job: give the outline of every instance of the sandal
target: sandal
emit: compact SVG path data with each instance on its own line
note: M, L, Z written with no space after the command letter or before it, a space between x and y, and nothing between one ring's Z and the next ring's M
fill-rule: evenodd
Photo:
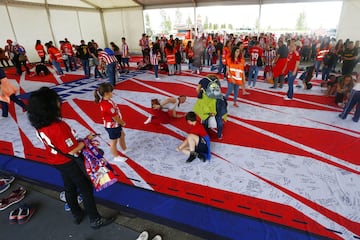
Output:
M8 197L1 199L0 200L0 210L3 210L16 203L21 201L25 196L26 192L26 189L22 187L17 188L19 189L13 191Z
M22 205L19 209L19 213L17 218L17 222L20 224L23 224L28 222L35 211L35 208L32 207L28 205Z
M20 210L18 207L18 209L11 211L9 215L9 224L16 224L18 219L18 215L19 215Z

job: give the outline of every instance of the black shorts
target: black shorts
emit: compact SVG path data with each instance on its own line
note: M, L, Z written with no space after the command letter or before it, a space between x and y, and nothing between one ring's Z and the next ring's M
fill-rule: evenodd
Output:
M207 154L208 152L208 147L206 143L206 140L202 137L199 136L199 142L197 146L195 146L195 152L200 153Z
M109 134L109 138L112 140L115 140L121 137L122 128L120 125L119 127L113 128L105 128L105 129L108 133Z

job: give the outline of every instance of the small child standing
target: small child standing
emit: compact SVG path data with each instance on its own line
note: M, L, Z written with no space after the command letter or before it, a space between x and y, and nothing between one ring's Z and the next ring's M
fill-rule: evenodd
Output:
M108 83L101 83L94 93L95 102L99 103L103 121L105 129L108 132L110 140L110 151L114 157L114 161L123 162L128 158L122 157L118 154L117 147L117 143L119 143L123 151L122 152L124 155L128 150L125 141L125 134L122 128L127 124L123 121L121 113L117 105L112 101L113 91L113 86Z
M160 44L158 43L154 43L150 51L150 61L153 66L156 80L160 80L159 75L158 77L159 62L160 56L161 58L160 51Z
M24 112L27 111L27 108L23 101L18 98L15 94L16 94L18 90L7 78L3 69L1 67L0 69L0 99L2 110L2 117L8 117L8 105L10 102L10 100L22 107Z

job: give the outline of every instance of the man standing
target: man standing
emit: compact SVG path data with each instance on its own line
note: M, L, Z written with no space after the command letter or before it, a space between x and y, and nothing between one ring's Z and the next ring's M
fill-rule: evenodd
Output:
M115 86L116 82L116 68L117 60L115 56L116 55L110 55L105 51L101 50L103 49L98 49L98 58L99 64L98 66L99 70L103 70L101 69L103 65L106 65L106 74L109 78L110 83L114 86Z
M288 75L288 89L287 93L284 97L284 100L292 100L293 96L293 87L294 81L297 75L298 68L300 63L300 55L296 49L296 46L294 41L291 41L289 48L289 54L288 54L286 67Z
M84 71L85 76L86 78L90 78L90 71L89 60L90 54L88 50L88 46L86 45L84 40L81 40L81 44L82 45L78 46L76 53L78 58L80 58Z
M145 63L145 60L148 56L149 58L149 42L147 37L145 33L144 34L143 32L142 37L139 41L139 46L141 47L143 59L143 63Z
M343 64L342 67L342 75L351 74L352 74L353 70L355 66L354 63L357 58L357 54L358 54L355 48L354 47L354 42L352 41L350 41L347 46L345 50L342 55Z
M278 85L279 80L280 80L280 84L279 87L282 88L283 86L286 67L286 65L288 54L288 48L286 47L281 39L279 39L278 44L279 47L277 51L277 54L273 62L274 66L273 69L273 73L274 85L271 87L269 88L273 88L276 89Z
M259 68L258 64L258 60L261 59L262 62L263 60L263 50L260 46L260 45L259 41L255 41L254 46L253 46L249 49L250 63L250 69L248 79L248 85L250 88L253 87L255 87L257 78L258 76ZM252 82L252 86L251 85Z

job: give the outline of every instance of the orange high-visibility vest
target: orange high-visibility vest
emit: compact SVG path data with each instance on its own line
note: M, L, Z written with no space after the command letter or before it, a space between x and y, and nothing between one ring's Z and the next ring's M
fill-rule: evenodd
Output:
M227 46L223 48L222 59L223 66L224 65L228 64L227 63L227 58L228 58L230 54L230 50Z
M37 52L39 57L44 57L45 55L44 47L40 44L37 44L35 48Z
M229 68L228 81L232 82L232 78L233 78L235 80L235 84L237 85L241 85L244 80L245 82L244 67L245 61L246 60L242 59L239 61L232 62L231 58L228 58L227 61L227 65ZM233 77L231 78L231 75Z

